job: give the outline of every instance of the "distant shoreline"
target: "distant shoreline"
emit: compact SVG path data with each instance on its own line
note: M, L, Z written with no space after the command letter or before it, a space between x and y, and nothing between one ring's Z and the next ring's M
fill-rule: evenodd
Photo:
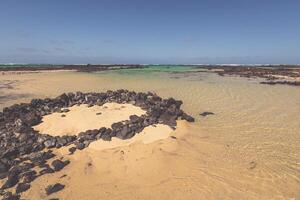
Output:
M89 64L85 65L0 65L0 72L17 71L28 71L32 72L43 71L53 71L68 70L80 72L91 72L102 71L120 69L128 69L145 68L145 66L141 65L92 65Z
M94 73L92 72L126 69L140 69L152 67L166 66L171 67L181 66L192 67L201 71L192 71L195 73L202 72L203 68L206 72L215 73L221 76L237 76L247 78L262 78L266 80L259 83L263 84L267 84L272 85L280 84L296 86L300 86L300 65L293 65L281 64L271 65L273 64L249 65L222 64L216 65L211 64L187 65L154 65L132 64L123 64L119 65L111 64L107 65L97 64L63 65L29 65L18 64L14 65L0 65L0 74L4 75L7 74L20 74L31 73L54 72L68 71ZM187 71L185 73L192 73Z

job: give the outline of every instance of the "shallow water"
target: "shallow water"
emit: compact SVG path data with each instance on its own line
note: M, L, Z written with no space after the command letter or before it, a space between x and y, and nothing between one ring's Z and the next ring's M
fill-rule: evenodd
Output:
M186 188L192 188L194 192L199 192L203 198L226 198L263 199L276 198L280 199L289 198L300 198L300 87L260 85L258 80L233 77L221 77L212 73L189 72L198 70L192 68L162 66L145 69L121 70L95 73L59 72L16 75L0 75L0 83L15 80L10 84L10 88L0 87L0 108L16 103L28 101L33 98L55 97L63 92L82 91L100 91L120 89L126 89L138 91L152 91L163 97L172 97L183 100L183 109L196 118L196 122L189 127L189 134L178 151L185 154L185 158L178 158L178 161L192 163L193 166L185 168L181 173L195 177L190 180L193 187L187 183ZM198 114L205 111L210 111L216 114L203 117ZM212 145L199 147L204 142ZM200 173L202 178L198 181Z

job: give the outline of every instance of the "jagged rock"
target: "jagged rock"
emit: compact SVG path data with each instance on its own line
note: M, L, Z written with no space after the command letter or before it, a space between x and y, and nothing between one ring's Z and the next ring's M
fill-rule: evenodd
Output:
M46 162L46 160L47 160L54 157L55 156L50 149L49 151L45 152L36 152L29 155L28 158L33 163L36 165L39 165Z
M185 113L182 115L182 119L183 119L189 122L193 122L196 120L194 118L190 116Z
M39 172L39 176L41 176L45 174L52 173L56 172L51 168L49 166L44 168Z
M20 195L16 194L14 194L11 192L7 192L3 194L3 200L19 200L20 199Z
M24 183L29 183L33 181L36 177L36 173L37 175L36 171L30 170L28 171L27 171L20 175L20 180Z
M124 125L126 126L123 126L121 130L118 132L117 131L116 137L120 138L121 139L126 139L130 138L130 135L132 132L128 125Z
M129 117L131 122L134 123L138 123L144 120L142 118L137 116L138 115L132 115Z
M6 182L3 184L1 189L5 189L10 188L14 186L18 183L19 179L18 177L19 171L10 171L8 174Z
M55 183L57 184L47 186L45 189L47 195L49 195L53 193L57 192L63 189L64 189L65 185L59 184L61 183Z
M9 167L5 164L0 161L0 173L3 173L7 172Z
M51 139L45 141L44 143L45 147L50 148L52 148L56 146L56 139L55 138L51 138Z
M158 121L160 122L158 123L162 123L168 125L172 127L175 127L177 125L176 120L177 116L172 115L167 112L164 113L160 116Z
M80 150L84 149L85 148L85 144L81 142L80 142L76 144L76 148Z
M64 168L64 167L70 163L70 161L66 160L68 161L62 161L57 159L53 161L52 162L51 164L52 166L55 171L59 171Z
M100 128L99 132L101 133L101 138L106 141L111 141L111 136L112 138L111 134L113 133L112 129L108 129L110 128L106 129L106 128L101 130Z
M18 194L28 190L30 187L30 185L26 183L19 183L16 188L16 193Z
M118 123L113 123L111 126L113 130L120 130L122 128L123 124L122 122L116 122Z
M39 124L41 121L41 116L39 116L34 113L29 113L23 116L23 120L21 120L29 126L33 126Z

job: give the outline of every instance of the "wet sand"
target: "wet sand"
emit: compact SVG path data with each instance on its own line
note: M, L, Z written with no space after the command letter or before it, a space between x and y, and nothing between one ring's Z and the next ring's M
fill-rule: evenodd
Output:
M26 102L33 98L53 97L63 92L80 91L104 91L108 89L118 89L123 88L138 91L154 91L162 97L172 97L183 100L183 109L195 117L197 122L191 124L179 123L177 129L169 134L176 136L177 140L170 137L146 144L139 142L110 149L87 148L72 157L65 154L67 149L60 149L58 153L66 158L71 160L71 164L61 171L52 175L46 175L34 181L30 190L23 195L28 199L40 199L45 197L44 190L46 185L60 182L66 185L65 189L51 196L65 199L178 199L298 199L300 188L300 124L299 120L300 110L300 92L298 87L260 85L258 80L251 80L235 77L220 77L215 74L203 74L195 76L188 76L172 79L173 74L162 73L152 74L136 73L121 71L90 74L67 72L13 75L15 74L0 76L0 81L9 80L15 80L11 89L4 88L0 91L3 96L8 95L15 97L8 100L3 99L0 103L1 108L19 102ZM199 112L212 111L215 115L204 117L199 116ZM68 176L59 179L64 173Z

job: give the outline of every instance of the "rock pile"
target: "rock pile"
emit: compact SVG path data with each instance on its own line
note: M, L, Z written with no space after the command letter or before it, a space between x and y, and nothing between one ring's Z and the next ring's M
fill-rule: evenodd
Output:
M32 181L39 176L49 173L53 173L60 170L70 163L68 160L64 161L57 159L52 162L50 166L46 161L55 157L50 148L58 148L72 144L76 146L69 149L71 155L77 150L81 150L85 148L92 142L100 139L110 141L112 137L117 137L121 139L128 139L142 131L146 127L158 123L166 124L175 129L177 119L181 119L193 122L194 118L188 115L180 109L182 102L172 98L164 99L151 92L145 93L138 93L126 90L118 90L116 91L108 91L104 93L84 93L80 92L64 94L52 99L48 98L44 99L34 99L29 103L18 104L5 108L0 113L0 179L6 179L0 190L0 194L7 199L14 199L19 198L18 194L29 189ZM147 111L146 114L141 116L131 115L128 120L112 124L111 128L99 127L99 129L85 131L73 136L52 136L37 132L31 127L40 123L43 116L56 112L65 113L70 111L66 108L74 105L87 104L90 106L98 105L102 105L107 102L128 103L138 106ZM16 185L16 194L4 191ZM39 172L32 170L33 167L40 167Z

